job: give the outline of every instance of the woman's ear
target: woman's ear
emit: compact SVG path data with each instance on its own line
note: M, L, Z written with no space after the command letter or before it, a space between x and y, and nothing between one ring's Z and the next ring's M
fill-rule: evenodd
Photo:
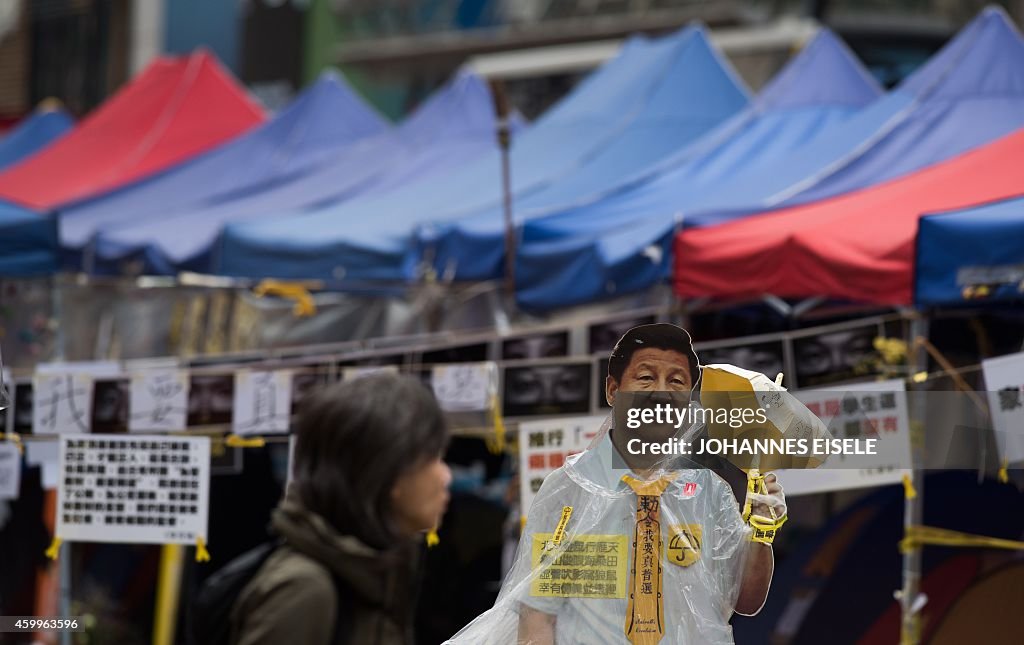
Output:
M606 378L605 391L606 389L606 402L611 407L614 403L614 398L619 386L616 380L609 374Z

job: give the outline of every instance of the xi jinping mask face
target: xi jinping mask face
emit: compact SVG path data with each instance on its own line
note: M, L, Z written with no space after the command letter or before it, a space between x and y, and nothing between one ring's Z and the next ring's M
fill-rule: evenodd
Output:
M691 393L687 391L620 391L616 395L613 403L614 431L624 437L639 439L646 443L661 443L673 438L685 438L692 427L695 416L691 410Z

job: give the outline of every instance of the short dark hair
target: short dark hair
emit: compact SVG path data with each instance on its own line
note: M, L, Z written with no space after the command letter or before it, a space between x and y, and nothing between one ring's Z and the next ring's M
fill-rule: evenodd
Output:
M299 501L306 509L321 516L341 534L354 536L370 547L386 549L399 536L392 523L390 492L399 477L425 461L442 455L447 445L448 433L444 416L432 392L415 377L395 374L373 374L333 385L311 395L303 404L297 423L292 486Z
M691 338L688 332L679 326L666 323L656 323L637 326L628 330L616 344L609 359L608 373L616 382L620 382L635 352L645 348L652 348L677 351L687 357L691 383L695 385L700 378L699 362L692 346Z

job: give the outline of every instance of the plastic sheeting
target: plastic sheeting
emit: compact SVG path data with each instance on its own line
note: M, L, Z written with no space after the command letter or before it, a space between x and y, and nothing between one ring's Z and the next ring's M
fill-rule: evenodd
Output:
M626 43L621 54L586 79L515 142L511 150L512 190L517 201L594 166L605 176L622 171L624 162L650 160L669 153L694 135L688 118L674 118L688 93L709 87L722 89L722 95L707 97L701 123L709 123L706 115L728 116L743 102L742 94L724 70L707 56L687 56L705 46L703 32L693 28L653 42L637 36ZM229 227L225 230L219 273L240 276L304 277L403 280L416 273L418 261L408 258L416 225L451 220L500 205L502 197L499 154L481 156L468 166L433 180L416 182L387 194L349 201L292 218Z
M1024 189L1024 178L1017 163L1024 155L1024 129L954 159L870 189L758 217L713 227L683 231L676 240L675 288L678 296L759 297L765 293L794 298L821 296L886 305L912 304L914 243L919 218L925 213L958 208L1018 196Z
M916 240L915 303L924 306L976 303L1006 300L1024 300L1024 196L949 213L928 215L919 220ZM1020 189L1024 195L1024 181Z
M389 124L361 99L337 73L327 72L313 85L270 121L207 153L184 162L153 178L124 187L112 193L61 209L61 245L75 251L86 245L98 229L152 222L191 207L196 208L242 194L260 193L286 176L304 171L331 158L341 148L359 140L388 132ZM69 259L77 259L77 253L71 253Z
M92 267L95 272L113 272L126 260L139 260L143 272L164 274L183 269L212 272L210 248L224 225L269 217L285 212L350 199L369 191L380 192L457 167L496 147L495 120L490 92L483 80L471 72L461 72L414 111L400 126L391 131L333 147L329 158L305 171L286 173L284 168L276 169L263 186L237 191L221 199L208 200L207 205L168 212L156 221L105 225L94 239Z
M708 395L718 395L715 405L744 406L747 395L761 397L753 404L773 409L772 429L785 435L808 432L827 435L824 425L790 394L764 375L718 364L718 373L737 377L719 383L743 382L745 393L720 391L705 382L696 398L698 379L691 389L674 391L613 391L613 411L589 447L546 477L528 510L515 557L494 606L450 639L449 643L493 644L556 643L733 643L731 620L745 585L753 533L742 515L732 487L714 470L688 456L639 454L631 446L635 440L650 445L672 440L690 444L717 431L694 413ZM773 520L788 517L782 486L772 486L759 492L748 487L743 512ZM656 420L631 426L631 421L666 407L672 409L668 422ZM726 432L737 433L754 428L733 428Z
M65 136L29 159L0 173L0 198L35 208L47 209L108 191L164 169L238 135L261 122L264 117L262 110L209 54L201 52L185 58L159 58Z
M15 164L47 146L72 128L74 124L73 118L62 108L40 107L0 139L0 169Z
M791 153L750 163L744 171L693 187L687 181L676 181L671 173L576 213L557 216L591 223L587 226L562 226L543 221L547 247L525 243L517 263L517 278L522 286L518 297L523 306L541 308L570 304L647 287L667 276L672 233L681 218L684 227L708 226L769 209L865 187L954 156L1024 126L1024 43L1001 9L986 9L938 54L891 93Z
M655 530L660 541L659 561L645 568L633 551L638 529L638 497L621 478L631 471L614 466L612 440L606 427L589 449L569 459L564 466L547 477L529 510L513 566L506 579L495 605L447 642L451 643L506 644L539 642L519 622L528 611L554 616L555 643L630 643L625 634L629 614L632 576L642 575L661 582L663 643L732 644L730 620L739 594L749 545L750 530L743 522L731 487L710 469L673 470L676 476L660 496ZM636 642L659 642L645 633ZM659 477L668 471L654 470ZM568 508L568 521L561 522ZM642 624L637 630L652 629Z

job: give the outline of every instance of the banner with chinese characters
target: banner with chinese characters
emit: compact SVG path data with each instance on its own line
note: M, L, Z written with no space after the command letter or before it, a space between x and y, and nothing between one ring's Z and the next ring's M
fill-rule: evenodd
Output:
M235 373L233 420L234 431L240 435L255 435L288 432L291 416L292 380L292 370L279 370L267 371L243 369Z
M210 439L205 437L177 437L133 435L62 436L60 447L60 476L58 481L56 536L67 541L166 544L170 543L191 544L207 537L210 470Z
M997 433L997 439L1002 459L1012 464L1024 458L1024 352L985 360L982 365L993 425Z
M891 380L793 392L810 410L824 422L835 439L877 439L875 451L870 455L857 455L855 467L845 467L841 462L851 458L841 452L831 454L823 465L816 469L787 469L777 473L787 495L809 494L899 483L911 462L910 428L904 380Z
M533 569L541 572L531 581L530 595L535 597L616 598L622 599L626 598L628 547L626 535L577 535L559 552L552 542L552 534L534 534L531 557Z
M597 434L606 418L602 416L589 416L585 417L555 418L519 423L519 463L521 513L525 516L535 495L548 474L561 467L568 456L584 451Z

